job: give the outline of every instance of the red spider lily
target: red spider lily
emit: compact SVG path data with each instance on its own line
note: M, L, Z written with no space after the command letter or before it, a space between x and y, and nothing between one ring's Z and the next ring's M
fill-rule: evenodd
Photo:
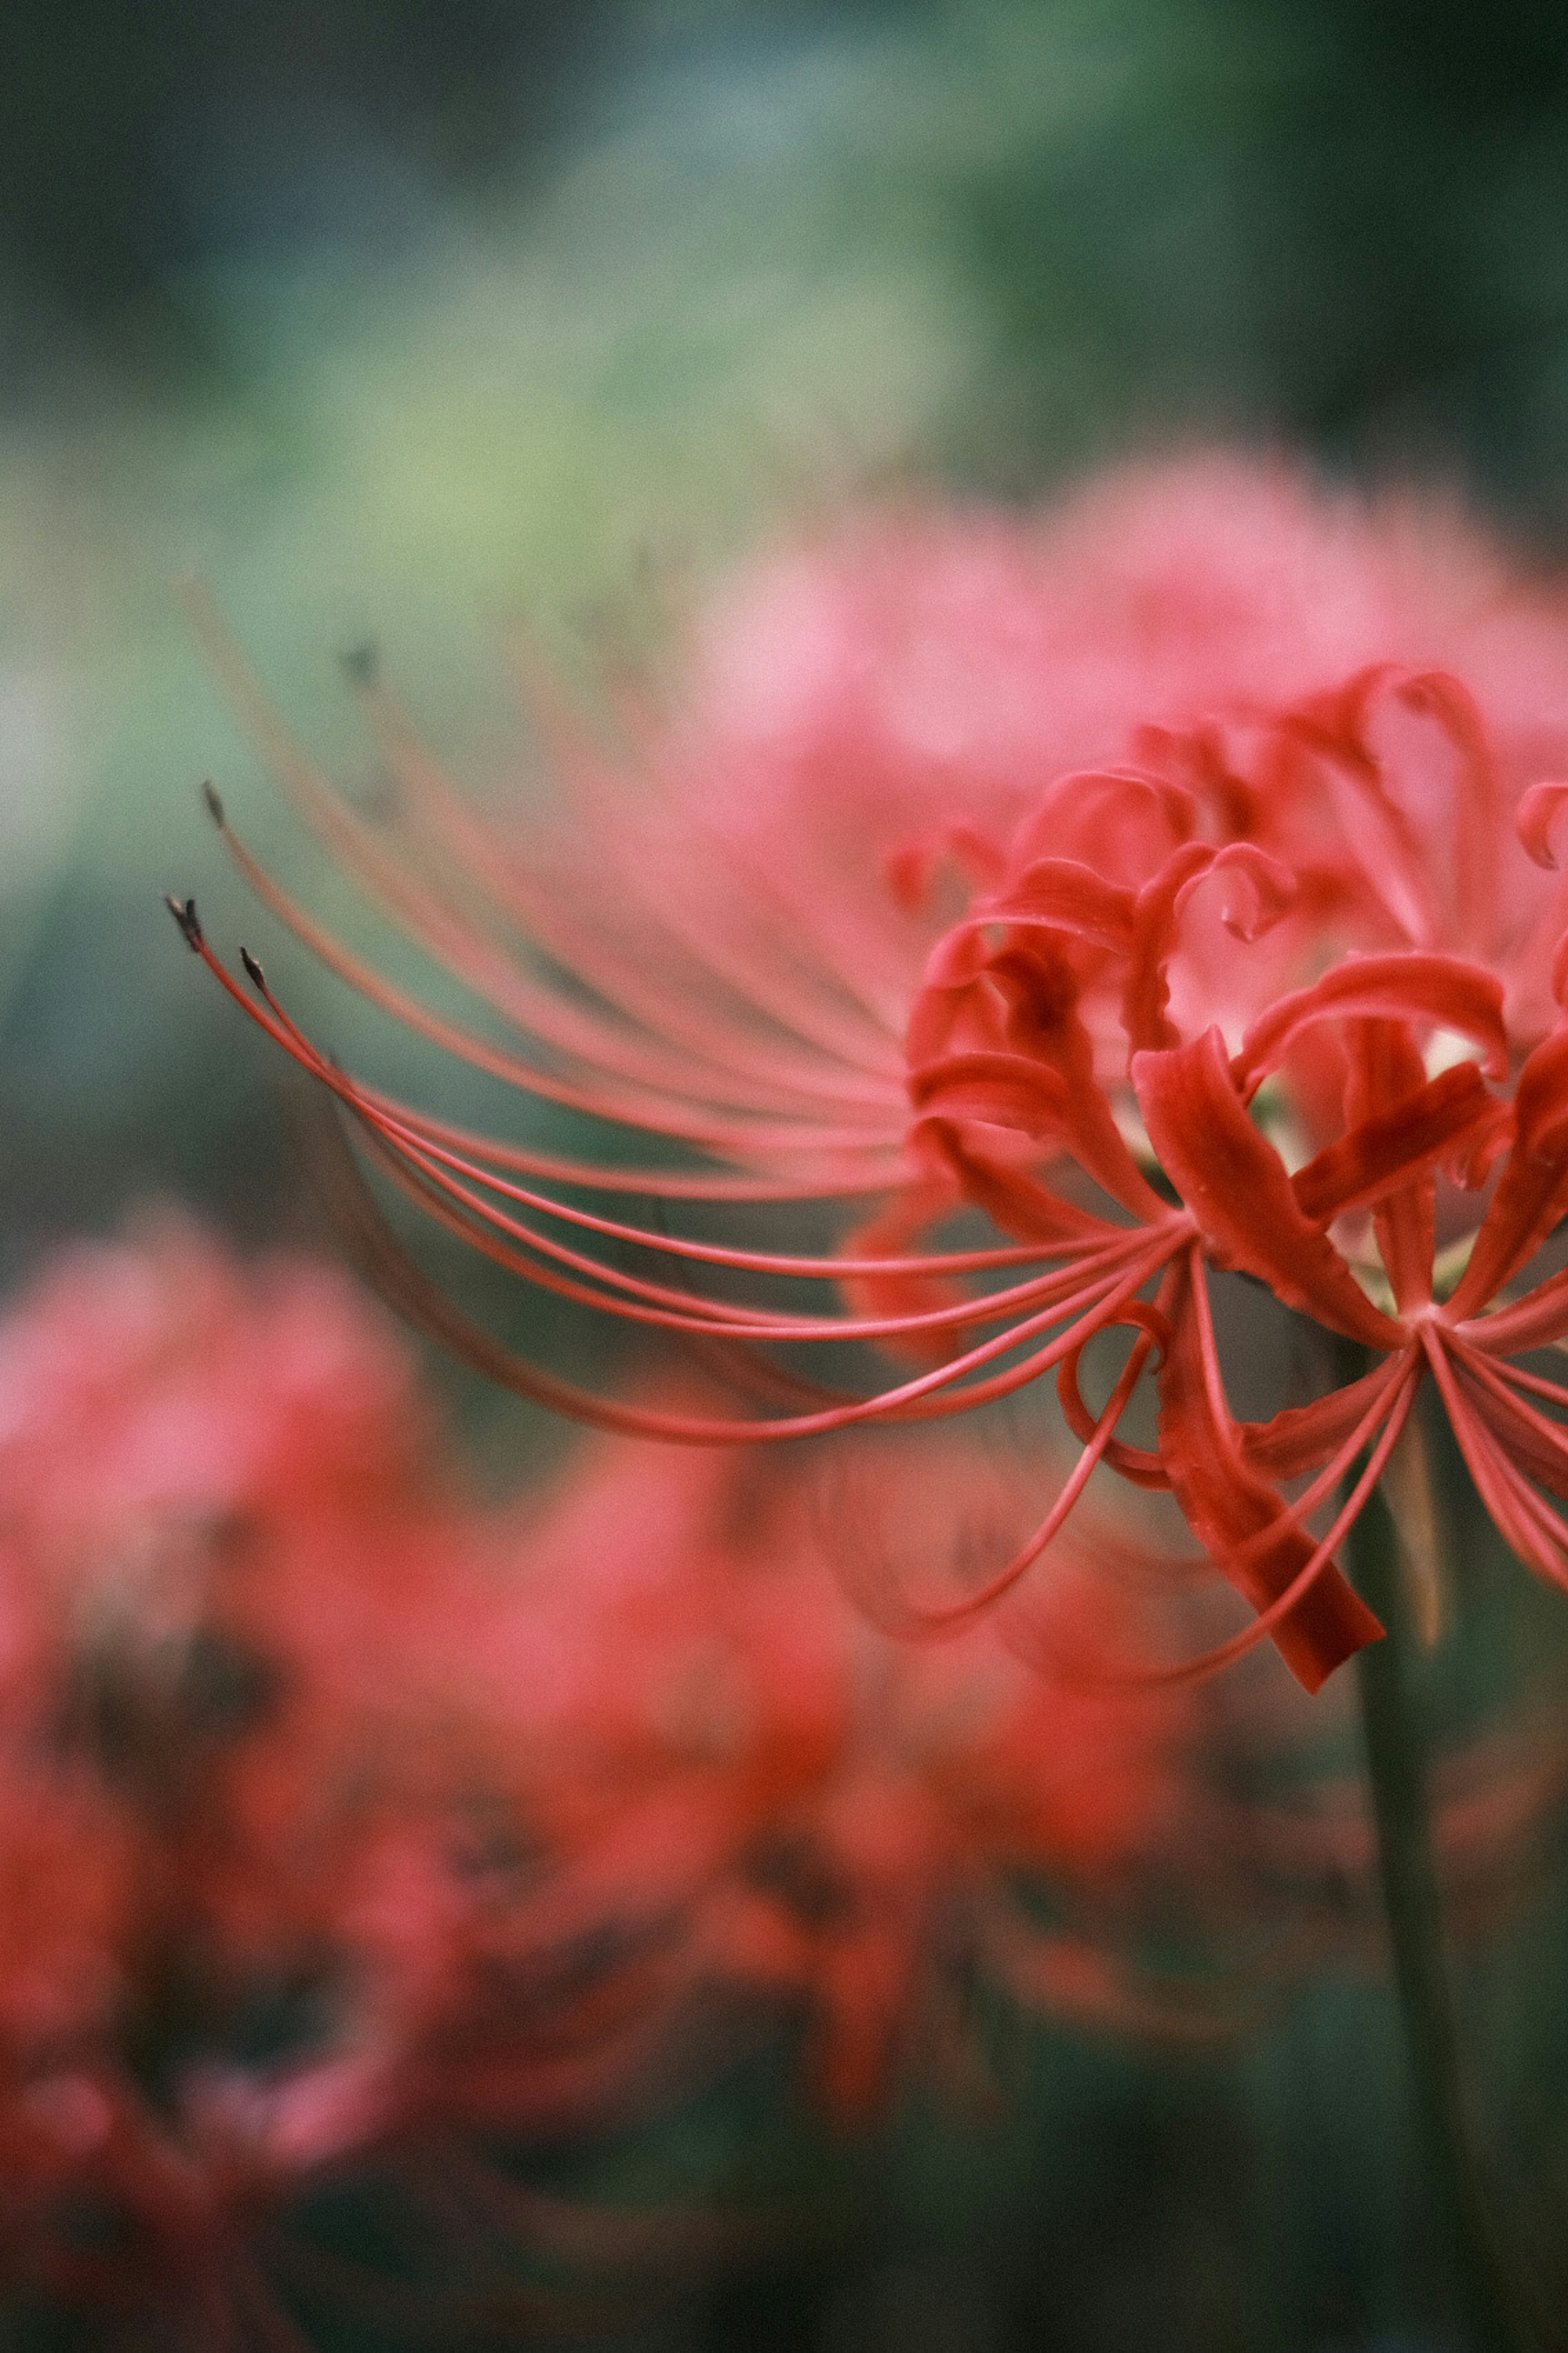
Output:
M1529 1262L1568 1207L1561 1093L1568 1032L1557 1030L1529 1050L1503 1097L1486 1084L1510 1078L1503 979L1480 963L1420 947L1344 956L1312 984L1275 997L1229 1050L1218 1025L1184 1044L1167 1009L1166 955L1182 893L1248 845L1175 850L1138 892L1068 858L1029 858L942 943L910 1025L911 1093L932 1160L944 1162L956 1195L981 1203L1010 1233L1047 1232L1061 1208L1032 1167L1054 1147L1167 1248L1151 1326L1162 1347L1159 1451L1136 1457L1112 1440L1104 1456L1131 1476L1172 1488L1209 1554L1260 1613L1250 1631L1211 1655L1217 1662L1268 1630L1310 1688L1377 1628L1332 1567L1332 1555L1396 1445L1426 1371L1433 1374L1483 1497L1507 1538L1529 1563L1562 1583L1568 1558L1561 1525L1529 1482L1564 1493L1563 1436L1525 1398L1568 1403L1568 1392L1508 1360L1562 1335L1556 1279L1503 1314L1480 1314ZM1257 1276L1289 1307L1384 1360L1361 1381L1262 1427L1241 1429L1229 1417L1207 1300L1204 1260ZM1109 980L1119 992L1126 1079L1155 1168L1181 1207L1161 1200L1121 1139L1115 1093L1092 1082L1093 1040L1079 1001ZM1436 1297L1437 1178L1447 1174L1448 1221L1497 1164L1493 1190L1451 1298ZM1383 807L1396 807L1363 743L1364 681L1353 681L1332 703L1339 733L1329 737L1321 706L1309 716L1335 759L1363 762ZM1273 1123L1296 1137L1322 1135L1336 1087L1342 1103L1338 1127L1294 1173L1248 1109L1271 1083ZM1520 830L1539 856L1561 788L1542 785L1521 802ZM1491 789L1484 739L1465 721L1465 750L1479 834ZM1102 1430L1081 1404L1071 1356L1058 1383L1068 1419L1091 1448ZM1304 1525L1365 1452L1364 1466L1321 1540ZM1449 714L1468 708L1451 681L1419 681L1420 699ZM1373 871L1360 855L1341 859L1338 892L1347 905ZM1455 1041L1466 1057L1427 1074L1436 1041ZM1310 1473L1307 1492L1288 1505L1272 1483ZM1290 746L1307 722L1288 712L1272 733Z
M1335 1568L1332 1551L1387 1459L1431 1369L1500 1527L1535 1566L1558 1573L1554 1517L1519 1472L1547 1478L1556 1442L1506 1356L1538 1343L1536 1324L1476 1317L1530 1257L1562 1208L1531 1173L1552 1152L1553 955L1568 908L1517 846L1511 818L1536 849L1557 788L1533 784L1547 753L1568 754L1563 707L1537 673L1563 623L1545 599L1509 598L1472 550L1438 549L1438 593L1415 594L1409 547L1342 513L1327 522L1281 477L1199 470L1088 509L1119 514L1126 551L1087 557L1071 518L1021 558L999 524L932 601L948 617L921 728L943 756L904 759L931 614L905 628L891 570L842 624L852 651L818 625L803 725L785 644L783 707L753 731L731 812L724 707L638 735L657 794L639 808L615 759L551 706L551 740L581 828L574 862L539 869L450 790L373 673L360 682L403 800L390 827L352 811L294 746L207 615L216 658L295 799L389 913L522 1033L512 1049L429 1013L329 938L232 839L237 862L268 903L342 976L427 1037L539 1097L680 1142L711 1165L625 1167L478 1137L347 1078L300 1033L247 955L253 997L223 971L188 903L174 908L187 939L257 1020L345 1106L374 1164L447 1228L542 1289L684 1341L791 1409L749 1419L603 1400L505 1353L437 1298L343 1177L340 1184L383 1284L406 1310L512 1388L613 1429L710 1444L965 1413L1051 1373L1084 1452L1026 1546L971 1595L902 1614L930 1629L958 1623L1010 1588L1053 1540L1099 1464L1175 1492L1215 1561L1259 1615L1196 1672L1268 1633L1310 1687L1379 1630ZM1208 1316L1204 1261L1258 1274L1285 1303L1386 1361L1337 1400L1254 1434L1229 1417ZM882 1197L833 1256L721 1245L558 1198L557 1182L697 1203ZM826 1341L881 1346L915 1366L868 1394L804 1381L772 1352ZM1363 660L1347 678L1311 665L1343 637L1363 654L1374 611L1395 644L1473 650L1475 691L1447 670ZM1292 523L1302 561L1287 596L1247 528L1220 518L1215 484ZM924 827L887 865L890 891L831 876L846 814L883 849L896 822ZM735 1274L837 1286L820 1312L700 1291ZM1084 1404L1079 1369L1091 1340L1130 1332L1124 1368L1099 1412ZM1014 682L1009 758L976 749L997 660ZM1159 1448L1135 1449L1117 1430L1158 1357ZM962 1208L982 1208L1008 1239L978 1248L932 1246L931 1230ZM1496 1187L1459 1291L1442 1303L1448 1251L1476 1226L1464 1193ZM942 932L931 870L950 850L974 895ZM1025 760L1018 730L1056 691L1075 715ZM1308 1520L1368 1449L1354 1493L1320 1540ZM1049 749L1072 743L1099 760L1040 784Z
M1061 1694L1043 1706L1038 1683L990 1624L939 1649L889 1641L848 1605L827 1569L805 1482L760 1458L601 1445L542 1515L531 1511L516 1539L524 1571L483 1662L510 1728L510 1767L549 1877L524 1926L569 1940L595 1932L658 1959L652 1983L706 2013L717 1990L805 2008L815 2077L834 2114L861 2116L919 2047L929 2064L964 2064L962 1989L975 1971L1032 2003L1154 2032L1212 2032L1229 2014L1223 1991L1206 2004L1140 1975L1115 1950L1139 1875L1188 1836L1192 1704L1179 1694ZM943 1548L987 1490L985 1465L971 1448L947 1441L911 1465L873 1459L861 1467L868 1517L917 1483L922 1525ZM1052 1594L1048 1637L1066 1647L1102 1647L1127 1608L1076 1553ZM1016 1890L1029 1881L1079 1904L1099 1931L1034 1924Z
M492 1725L476 1730L469 1669L497 1613L484 1521L460 1504L405 1349L336 1271L281 1259L246 1271L184 1219L161 1214L130 1241L62 1252L0 1323L0 1875L6 1897L0 1947L0 2267L70 2303L89 2302L170 2344L298 2346L302 2340L263 2281L257 2234L301 2180L431 2116L566 2120L618 2093L658 2022L637 2021L629 1982L613 1995L533 1938L551 1964L493 1984L485 1973L531 1899L529 1872L482 1863L488 1801L478 1767L504 1744Z

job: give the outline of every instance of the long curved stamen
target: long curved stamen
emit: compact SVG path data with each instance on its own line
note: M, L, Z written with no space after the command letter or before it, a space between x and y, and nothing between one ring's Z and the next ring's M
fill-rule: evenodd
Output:
M1474 1349L1495 1357L1503 1357L1553 1345L1568 1326L1568 1271L1567 1267L1528 1292L1523 1297L1510 1299L1502 1305L1470 1315L1448 1326Z
M984 1371L1020 1344L1061 1320L1058 1309L970 1350L963 1356L874 1396L818 1412L769 1419L744 1419L678 1414L612 1401L539 1368L505 1347L456 1308L410 1258L380 1213L342 1137L332 1128L319 1139L332 1159L325 1176L350 1241L373 1282L393 1305L460 1359L515 1394L612 1432L702 1445L723 1445L796 1439L860 1423L945 1418L1016 1393L1052 1368L1093 1330L1110 1323L1158 1269L1157 1258L1135 1262L1069 1330L1002 1371ZM942 1394L957 1381L965 1382L955 1395Z
M1292 1525L1305 1534L1307 1518L1337 1489L1350 1466L1396 1404L1401 1384L1410 1378L1410 1355L1389 1358L1383 1368L1386 1381L1356 1423L1355 1428L1304 1490L1293 1498L1281 1497L1281 1516L1252 1535L1226 1547L1223 1560L1227 1567L1245 1566L1277 1543L1282 1528Z
M421 1183L412 1171L430 1172L421 1155L405 1151L392 1155L383 1164L397 1182L399 1166L411 1176L410 1196L502 1266L545 1286L636 1320L695 1330L721 1324L730 1336L752 1339L861 1342L959 1329L1089 1295L1101 1272L1119 1268L1139 1253L1140 1236L1107 1249L1068 1269L963 1302L893 1317L813 1317L787 1311L759 1311L727 1302L703 1300L692 1306L693 1294L650 1282L574 1251L499 1211L486 1208L468 1187L448 1180ZM536 1262L510 1250L500 1237L504 1234L522 1242L527 1249L600 1282L606 1289L595 1296L551 1279ZM775 1274L777 1266L758 1256L747 1261L754 1271ZM640 1243L658 1239L633 1229L631 1238ZM1086 1264L1096 1263L1096 1275L1085 1283ZM656 1310L672 1306L689 1312L666 1314ZM847 1271L859 1272L856 1261L844 1261ZM1062 1303L1057 1313L1067 1314L1071 1307ZM689 1263L697 1254L679 1251Z
M1080 1266L970 1304L897 1317L810 1319L779 1313L763 1315L723 1303L703 1303L703 1312L688 1315L637 1304L626 1293L655 1289L588 1261L577 1260L607 1284L616 1282L623 1296L592 1293L512 1253L479 1223L465 1220L438 1197L416 1189L416 1198L436 1218L491 1258L551 1292L612 1312L624 1320L734 1339L767 1342L858 1342L949 1330L1000 1320L995 1300L1005 1298L1012 1318L995 1340L949 1363L945 1373L952 1377L1071 1318L1081 1347L1101 1325L1094 1312L1106 1295L1124 1291L1131 1270L1135 1290L1159 1267L1141 1236L1105 1256L1088 1281ZM660 1292L660 1298L686 1299L689 1294ZM542 1238L532 1237L533 1248L545 1248ZM1058 1360L1053 1353L1041 1369Z
M1245 1629L1210 1650L1169 1667L1096 1671L1090 1677L1074 1676L1075 1683L1087 1690L1149 1689L1179 1685L1209 1678L1245 1655L1277 1629L1332 1565L1334 1555L1371 1496L1408 1419L1419 1387L1419 1368L1408 1361L1388 1410L1388 1419L1364 1468L1330 1528L1305 1564L1278 1597L1266 1606ZM1336 1460L1341 1474L1353 1457L1342 1454Z
M934 1638L957 1634L978 1619L1024 1577L1064 1526L1091 1474L1102 1459L1157 1341L1154 1334L1140 1331L1108 1401L1067 1481L1037 1528L1005 1565L974 1591L950 1604L921 1604L880 1585L870 1594L863 1578L854 1579L856 1592L869 1602L872 1616L890 1633Z
M397 1152L426 1169L435 1181L458 1192L460 1179L468 1178L500 1199L604 1238L677 1256L688 1263L834 1282L871 1275L974 1273L1039 1262L1043 1259L1087 1261L1117 1247L1142 1229L1101 1225L1099 1233L1058 1243L1005 1245L984 1250L822 1257L742 1249L675 1236L658 1229L626 1225L521 1187L455 1153L426 1143L401 1122L365 1113L366 1122ZM486 1209L481 1214L500 1224L502 1213ZM363 1097L350 1106L361 1110Z
M1521 1393L1538 1396L1568 1409L1568 1388L1509 1362L1496 1362L1453 1334L1447 1340L1450 1351L1467 1377L1502 1400L1537 1432L1550 1449L1562 1450L1568 1461L1568 1429L1523 1403Z
M1430 1327L1423 1327L1423 1341L1455 1434L1485 1506L1504 1536L1524 1560L1556 1583L1568 1587L1568 1531L1503 1451L1478 1411L1462 1394L1446 1347Z
M431 1115L379 1089L358 1082L358 1099L413 1134L489 1162L494 1167L601 1193L658 1195L661 1199L718 1204L790 1205L883 1193L909 1180L913 1173L901 1155L879 1165L868 1151L851 1163L806 1165L794 1176L765 1176L689 1168L594 1162L492 1136Z
M721 828L684 795L678 814L682 832L695 828L737 877L747 906L778 920L783 936L815 945L836 990L840 991L868 1016L879 1040L899 1041L907 1008L910 975L902 961L877 955L861 922L859 906L849 915L838 894L819 886L833 878L824 870L811 877L816 889L791 888L789 871L775 860L749 856L733 832ZM590 781L601 789L602 751L585 729L579 706L563 691L559 678L523 640L512 648L521 702L542 737L548 769L560 782L578 821L591 831L596 822ZM806 840L792 845L797 856L810 853L813 844Z
M802 1155L872 1150L886 1155L901 1141L901 1119L834 1126L791 1119L777 1111L778 1096L761 1087L744 1091L745 1100L708 1104L681 1071L661 1090L650 1075L636 1082L621 1071L601 1077L589 1057L591 1075L581 1079L548 1070L430 1010L346 948L292 900L237 839L225 818L221 830L228 853L247 884L285 926L356 993L437 1046L488 1074L546 1101L600 1118L682 1140L744 1163L772 1148ZM556 1015L571 1013L560 997L542 989L521 1025L574 1059L588 1045L574 1019L557 1021Z
M485 820L452 786L403 707L377 676L354 674L352 682L384 756L430 840L445 853L461 877L481 890L563 963L606 998L641 1016L649 1005L650 975L645 964L633 967L616 955L602 934L568 921L570 901L545 889L537 868L520 859L513 839ZM659 915L672 941L702 970L784 1029L851 1068L901 1082L897 1031L865 1016L839 985L833 999L794 984L789 971L757 955L747 939L721 940L712 906L693 917L673 902L688 881L686 861L666 858L659 872ZM647 888L647 871L637 864L658 834L641 807L637 828L623 797L584 778L573 798L585 818L584 834L610 872ZM659 987L656 1001L679 1021L689 1019L690 1005L675 992ZM756 892L748 887L745 900L754 917L759 912ZM716 848L710 828L702 838Z
M629 1081L668 1085L677 1097L690 1091L691 1063L717 1057L731 1099L766 1109L770 1096L748 1079L758 1050L769 1050L763 1034L738 1045L733 1033L701 1012L702 992L672 999L665 1009L676 1029L663 1051L653 1030L616 1027L531 979L512 956L494 946L461 909L445 901L426 879L392 854L387 839L349 807L296 742L203 591L196 588L188 598L192 617L217 674L291 803L370 895L405 932L452 974L519 1026ZM882 1083L869 1091L814 1060L809 1066L806 1102L826 1098L888 1105L900 1100L896 1071L884 1071ZM778 1066L779 1092L788 1093L794 1060L781 1033L770 1052ZM625 976L610 997L638 996L631 976Z
M1305 1526L1363 1446L1377 1451L1430 1368L1509 1535L1556 1575L1568 1540L1535 1487L1568 1479L1568 1392L1503 1360L1568 1325L1568 1287L1552 1279L1527 1300L1477 1315L1562 1213L1559 1138L1568 1029L1522 1042L1487 927L1500 884L1499 781L1478 709L1457 679L1373 662L1336 687L1246 716L1233 754L1217 725L1150 752L1150 767L1058 777L1010 839L973 867L980 891L915 976L916 924L828 892L813 927L793 926L790 896L826 866L833 823L791 849L784 872L753 871L761 842L702 765L704 744L633 711L626 742L644 748L641 797L627 789L625 761L536 681L575 831L544 863L524 860L500 827L466 805L371 665L350 674L399 793L394 821L380 827L342 798L296 741L207 602L197 596L197 628L288 795L384 913L523 1034L510 1047L424 1008L330 937L225 828L230 856L266 904L345 981L428 1040L544 1102L661 1138L713 1166L631 1169L475 1134L336 1072L265 989L249 1012L353 1117L374 1164L410 1199L499 1265L556 1297L749 1359L763 1385L793 1380L759 1354L801 1344L934 1344L944 1362L864 1398L794 1387L807 1409L766 1422L768 1436L956 1411L1055 1367L1068 1426L1122 1476L1173 1487L1215 1561L1273 1622L1319 1548ZM1300 1429L1252 1446L1228 1415L1201 1263L1230 1264L1264 1281L1284 1303L1389 1358L1350 1415L1306 1409ZM559 1197L577 1183L595 1190L733 1202L890 1197L862 1226L864 1255L777 1252L677 1236L660 1219ZM1161 1367L1162 1449L1129 1448L1083 1405L1076 1367L1084 1345L1179 1261L1195 1264ZM1430 1311L1434 1189L1442 1166L1473 1188L1510 1146L1438 1341L1375 1305L1331 1223L1350 1206L1367 1206L1401 1317ZM1212 961L1211 924L1182 934L1194 892L1225 883L1219 921L1238 939L1271 938L1237 1048L1219 1019L1184 1046L1175 1022ZM1317 1100L1334 1054L1349 1056L1342 1132L1294 1173L1246 1109L1263 1081L1302 1093L1307 1132L1334 1124ZM1281 1647L1308 1683L1367 1638L1368 1615L1341 1584ZM911 1248L965 1205L1019 1240L985 1252ZM1165 1180L1156 1191L1126 1154L1112 1090L1129 1081ZM1060 1155L1133 1221L1117 1226L1055 1193L1039 1170ZM1560 788L1539 784L1518 813L1525 849L1543 857ZM1426 853L1420 811L1451 808L1458 863L1446 881ZM832 1283L831 1307L772 1304L778 1282ZM1481 1054L1424 1077L1423 1058L1452 1030ZM905 992L904 1067L878 1000L889 977ZM1351 915L1352 947L1325 964L1307 944ZM1407 724L1386 750L1382 721L1415 713L1420 771L1405 767ZM1285 1459L1314 1473L1292 1504L1276 1483ZM706 1272L745 1277L747 1296L703 1296ZM176 910L192 944L212 963L190 907Z
M399 1158L423 1169L432 1185L466 1203L481 1222L498 1225L542 1248L550 1245L485 1205L452 1177L466 1175L487 1191L577 1229L698 1264L788 1277L838 1282L867 1275L935 1274L990 1271L1054 1258L1087 1265L1137 1245L1143 1232L1098 1221L1094 1234L1049 1246L1023 1243L974 1250L869 1256L822 1256L752 1250L673 1236L664 1229L630 1226L513 1184L465 1156L425 1142L420 1124L380 1112L378 1097L367 1093L321 1054L283 1008L255 959L241 950L247 975L272 1018L260 1025ZM973 1303L983 1314L1019 1297L1026 1287L984 1295ZM832 1329L855 1336L869 1336L866 1324L837 1317ZM632 1282L619 1270L583 1261L607 1282ZM221 963L204 941L197 949L210 967L222 975ZM257 1008L229 981L229 991L258 1019ZM715 1301L713 1313L744 1314ZM1179 1218L1168 1220L1175 1241Z

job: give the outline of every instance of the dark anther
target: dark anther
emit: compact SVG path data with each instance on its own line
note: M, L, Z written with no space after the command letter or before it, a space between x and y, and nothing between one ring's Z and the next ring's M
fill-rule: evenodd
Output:
M199 953L205 939L193 896L183 902L165 892L164 902L193 953Z
M220 831L224 829L226 822L224 805L211 780L205 780L202 786L202 796L208 813Z
M353 685L369 688L376 683L379 671L379 650L374 640L366 640L343 651L340 658L341 666L345 676Z
M257 990L263 996L267 996L267 987L263 969L259 962L246 946L241 945L239 951L240 959L245 972Z

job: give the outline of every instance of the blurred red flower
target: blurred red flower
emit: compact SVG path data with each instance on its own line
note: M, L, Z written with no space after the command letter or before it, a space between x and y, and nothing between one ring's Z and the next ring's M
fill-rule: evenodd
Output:
M247 2229L310 2172L381 2134L399 2116L430 2010L457 1998L449 1977L410 1996L411 1946L427 1981L439 1927L476 1902L462 1862L468 1796L445 1735L454 1661L481 1600L473 1530L406 1350L340 1273L281 1256L246 1270L184 1217L160 1212L123 1242L79 1245L56 1256L0 1323L0 1614L5 1731L0 1751L0 1873L8 1893L0 1956L0 2250L9 2266L56 2292L164 2318L169 2342L237 2343L236 2314L270 2309ZM402 1856L399 1910L384 1903L391 1854Z
M474 2237L440 2259L463 2285L416 2308L456 2333L491 2256L515 2284L519 2243L609 2270L647 2242L648 2219L539 2196L484 2148L625 2119L793 2020L811 2086L832 2119L866 2120L912 2081L985 2094L984 2009L996 2000L1143 2034L1199 2037L1245 2025L1304 1957L1365 1939L1366 1826L1342 1797L1312 1810L1239 1799L1226 1775L1239 1751L1272 1757L1283 1735L1215 1715L1209 1694L1095 1688L1159 1613L1193 1603L1192 1561L1093 1503L1056 1547L1052 1577L940 1646L888 1641L840 1587L881 1609L918 1549L942 1573L1012 1535L1021 1502L1017 1468L952 1435L914 1448L890 1438L840 1465L598 1441L544 1497L480 1508L467 1499L405 1351L340 1275L281 1256L246 1270L190 1222L165 1213L121 1241L62 1253L0 1320L0 2270L51 2297L120 2316L129 2343L293 2342L278 2294L363 2301L374 2281L279 2222L301 2189L377 2159L448 2189ZM1562 1759L1489 1755L1454 1784L1444 1846L1478 1903L1495 1905ZM1211 1976L1169 1960L1200 1955L1237 1943L1241 1957ZM702 1411L691 1395L646 1400L650 1413ZM710 2244L673 2215L667 2246Z
M1141 1976L1121 1953L1140 1883L1185 1840L1197 1779L1188 1695L1078 1692L1044 1686L992 1622L937 1647L889 1641L850 1606L827 1565L816 1477L742 1451L710 1454L600 1441L542 1512L520 1513L509 1607L475 1669L489 1681L493 1721L509 1725L519 1811L533 1822L548 1881L523 1925L571 1940L595 1930L652 1959L651 1978L673 2005L704 2016L717 1989L802 2009L814 2073L834 2114L852 2117L886 2094L900 2063L972 2060L969 1989L986 1981L1065 2013L1159 2031L1211 2031L1225 2012ZM970 1447L947 1441L910 1461L872 1453L832 1509L865 1547L888 1513L915 1511L937 1556L965 1542L977 1514L1016 1505L1005 1482ZM1080 1554L1064 1555L1033 1638L1093 1659L1135 1615L1134 1600ZM1029 1890L1055 1903L1052 1928L1030 1915Z

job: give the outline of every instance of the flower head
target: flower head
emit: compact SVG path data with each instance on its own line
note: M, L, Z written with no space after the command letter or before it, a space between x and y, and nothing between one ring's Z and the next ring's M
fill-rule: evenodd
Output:
M339 1190L384 1285L412 1313L512 1386L618 1428L711 1444L960 1414L1051 1375L1083 1452L1030 1540L966 1598L912 1616L951 1624L1010 1588L1051 1543L1098 1465L1173 1493L1210 1556L1258 1614L1206 1667L1268 1633L1310 1687L1379 1630L1332 1558L1431 1378L1500 1528L1530 1564L1562 1580L1568 1552L1548 1494L1563 1492L1562 1389L1513 1359L1562 1335L1557 1283L1500 1305L1565 1209L1563 890L1546 871L1568 743L1559 601L1520 586L1457 524L1319 501L1286 470L1217 460L1112 481L1040 527L906 514L784 562L709 628L689 697L668 722L634 712L636 771L563 721L552 738L574 802L573 846L526 851L449 790L374 676L366 707L405 797L384 828L348 809L294 749L231 651L218 657L295 796L390 913L518 1029L506 1050L429 1013L330 941L231 840L261 894L335 969L420 1029L532 1093L687 1146L684 1162L626 1167L471 1136L345 1077L303 1037L247 958L253 997L227 979L187 904L184 931L267 1029L344 1105L374 1164L451 1229L539 1286L697 1345L783 1409L752 1419L597 1400L502 1352L435 1296L345 1173ZM1211 1268L1248 1273L1366 1362L1319 1402L1252 1425L1231 1415L1208 1299ZM614 1196L647 1187L674 1203L876 1198L828 1255L734 1246L616 1213ZM777 1351L830 1341L877 1345L912 1366L863 1391L826 1388ZM1098 1410L1083 1396L1084 1350L1110 1332L1126 1335L1123 1367ZM1120 1434L1145 1388L1158 1398L1154 1447ZM775 1278L830 1287L819 1306L779 1303ZM941 1229L977 1208L998 1232L975 1245ZM602 1209L550 1189L560 1179L599 1188ZM1323 1535L1311 1520L1362 1464Z

